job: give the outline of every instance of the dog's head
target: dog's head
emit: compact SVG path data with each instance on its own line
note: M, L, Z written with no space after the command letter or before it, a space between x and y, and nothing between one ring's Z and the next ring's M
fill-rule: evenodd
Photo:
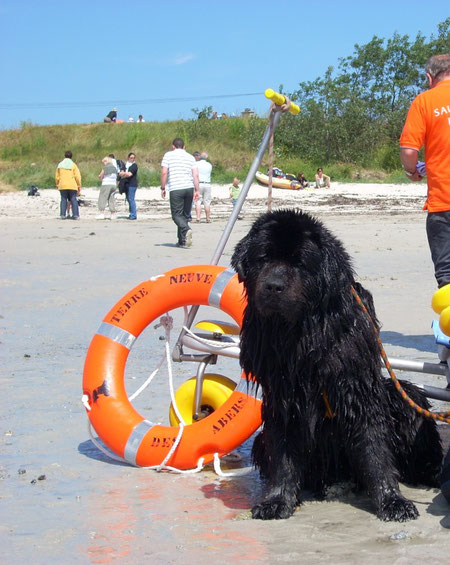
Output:
M349 258L339 241L316 219L306 213L294 210L281 210L264 214L257 219L249 232L236 246L231 263L245 287L249 306L255 309L260 317L281 317L288 321L296 322L307 304L309 309L320 308L325 311L333 300L339 297L345 283L349 289L354 278Z

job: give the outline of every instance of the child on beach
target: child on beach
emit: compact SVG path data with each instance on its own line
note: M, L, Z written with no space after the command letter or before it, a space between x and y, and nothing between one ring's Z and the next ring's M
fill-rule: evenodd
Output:
M232 199L233 207L234 208L235 206L240 193L241 187L239 186L240 180L239 178L235 177L233 181L232 186L230 186L230 198ZM239 214L237 218L238 220L242 220L243 216Z

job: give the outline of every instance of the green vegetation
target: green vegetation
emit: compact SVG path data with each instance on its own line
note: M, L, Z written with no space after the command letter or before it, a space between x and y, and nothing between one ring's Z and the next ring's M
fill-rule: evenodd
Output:
M284 115L275 133L275 165L287 172L296 173L301 169L310 180L320 165L335 181L405 182L400 169L398 140L407 111L414 96L426 87L423 69L426 60L433 54L450 52L450 17L438 25L437 35L427 39L419 33L414 40L397 34L387 41L376 36L365 46L356 45L353 55L339 60L337 72L331 66L323 76L311 82L300 83L298 90L287 94L302 106L299 116ZM121 124L80 124L40 127L24 122L19 130L0 131L0 189L23 189L34 183L40 188L53 188L55 169L65 150L70 149L81 171L84 186L98 186L102 158L110 153L124 160L130 151L136 152L141 186L159 186L159 165L163 154L171 148L171 141L176 137L184 138L188 152L207 151L213 164L213 183L230 183L235 175L244 180L267 125L267 118L232 118L211 121L212 106L192 109L196 116L194 120ZM268 168L268 158L266 154L261 170Z
M290 93L290 97L301 106L302 111L295 123L291 115L279 125L278 134L285 154L291 154L294 148L306 161L323 162L329 174L329 163L353 163L363 167L390 173L398 169L398 141L410 103L417 94L428 87L424 71L426 61L431 55L450 52L450 17L438 25L437 35L427 39L419 33L414 40L396 33L387 41L376 36L366 45L356 45L353 55L340 59L337 72L330 66L324 76L313 81L300 83L298 90Z
M172 140L176 137L183 137L188 151L207 151L214 166L213 182L230 183L235 175L244 178L254 157L254 150L245 142L246 132L251 128L248 120L234 118L226 120L193 120L170 122L157 122L113 124L77 124L58 126L33 126L25 123L19 130L0 131L0 186L24 189L34 183L40 188L54 188L54 177L57 163L62 160L65 149L70 149L82 174L83 187L100 185L98 174L102 168L101 159L110 153L125 161L130 150L136 153L141 186L159 186L160 164L163 154L170 149ZM264 130L267 120L256 118Z

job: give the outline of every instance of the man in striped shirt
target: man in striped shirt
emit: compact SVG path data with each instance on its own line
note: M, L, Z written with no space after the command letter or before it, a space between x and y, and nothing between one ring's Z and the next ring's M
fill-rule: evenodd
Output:
M184 142L181 138L175 138L172 144L172 151L167 152L164 156L161 163L161 194L164 199L166 195L166 186L169 193L169 198L172 218L177 227L177 233L178 239L177 246L183 248L189 248L192 244L192 231L189 226L188 222L191 214L192 204L192 200L197 201L199 197L199 180L197 164L193 156L186 152Z

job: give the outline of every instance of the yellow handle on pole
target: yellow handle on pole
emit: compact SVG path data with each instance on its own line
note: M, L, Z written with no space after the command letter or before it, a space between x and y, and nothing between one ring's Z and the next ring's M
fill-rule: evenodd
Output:
M280 106L286 102L285 96L269 88L265 92L265 96L277 105ZM292 101L289 110L289 112L294 115L298 114L300 111L300 107Z

